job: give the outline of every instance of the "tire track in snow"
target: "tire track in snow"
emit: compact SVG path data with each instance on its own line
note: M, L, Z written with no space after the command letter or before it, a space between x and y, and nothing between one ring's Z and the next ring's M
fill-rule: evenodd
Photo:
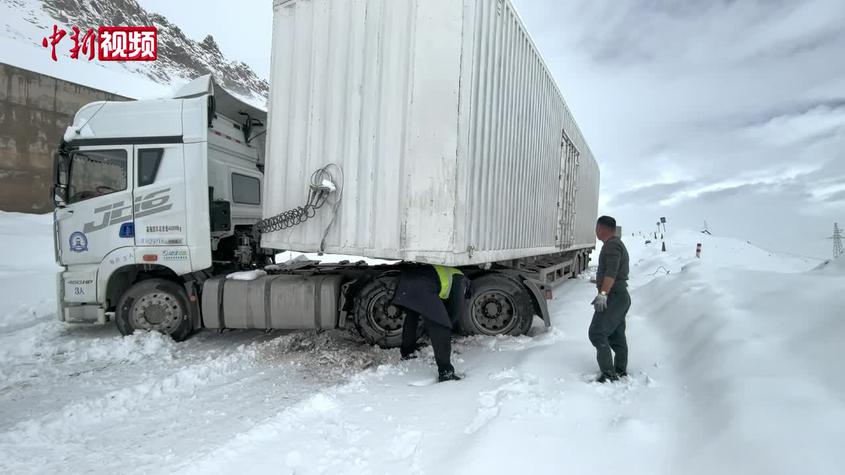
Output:
M109 392L97 398L69 404L56 411L50 412L36 419L32 419L18 423L13 429L0 435L0 444L10 443L23 436L36 443L53 444L76 438L83 429L129 415L133 412L132 401L144 400L146 404L165 398L175 397L181 394L193 394L202 387L224 380L234 372L241 370L255 359L257 349L253 344L219 358L209 359L203 362L184 366L176 370L173 374L162 379L155 379L134 385Z
M202 335L185 343L177 344L157 334L144 334L93 340L101 347L89 354L67 353L64 362L81 360L89 367L107 360L110 370L89 378L104 377L108 385L121 384L135 369L144 368L144 373L131 379L129 384L89 399L77 400L20 422L0 434L0 472L39 471L60 471L69 466L131 467L140 472L178 462L183 455L207 454L222 441L234 437L248 427L263 424L266 419L274 417L277 409L294 405L315 392L343 381L381 359L395 356L328 333L297 332L235 347L230 339L256 338L255 334L233 332L226 335ZM138 340L164 343L157 352L155 343L151 350L130 362L124 356L139 349L132 342ZM154 367L144 367L144 358L164 360ZM72 345L64 335L54 343ZM127 451L122 460L108 454ZM153 457L146 450L165 451ZM185 447L187 437L197 442ZM132 436L135 432L145 434L143 438ZM64 381L79 386L79 381Z

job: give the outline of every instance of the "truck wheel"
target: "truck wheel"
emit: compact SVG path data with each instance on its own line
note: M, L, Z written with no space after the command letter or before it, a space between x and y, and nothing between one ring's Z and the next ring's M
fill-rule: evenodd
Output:
M176 341L182 341L190 335L192 328L187 295L182 287L174 282L162 279L149 279L137 283L130 287L119 300L116 312L116 323L121 335L131 335L135 330L156 331L170 336Z
M527 333L533 323L534 313L532 302L525 287L505 276L494 274L488 274L473 280L474 294L467 311L463 313L461 320L461 327L464 332L470 334L495 335L511 335L515 336Z
M399 280L395 277L387 277L383 276L373 280L363 286L355 297L354 312L356 325L360 334L368 343L385 348L395 348L401 345L405 311L400 307L395 306L390 302Z

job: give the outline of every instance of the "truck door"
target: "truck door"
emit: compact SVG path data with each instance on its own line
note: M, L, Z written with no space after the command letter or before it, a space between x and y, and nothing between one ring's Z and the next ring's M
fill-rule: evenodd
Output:
M185 191L186 181L194 178L185 176L183 144L163 144L135 146L135 156L137 171L134 195L135 205L135 225L136 245L143 247L181 246L185 249L162 250L162 260L172 264L190 264L187 248L187 229L186 222L188 210L185 205Z
M574 245L574 228L576 209L576 197L580 157L580 153L564 131L562 130L561 151L560 186L558 207L557 244L562 250Z
M133 221L133 198L132 194L133 172L133 146L87 146L71 152L68 163L67 196L66 206L56 210L57 230L57 246L62 265L99 265L105 256L117 248L134 245L133 235L121 231L122 225Z

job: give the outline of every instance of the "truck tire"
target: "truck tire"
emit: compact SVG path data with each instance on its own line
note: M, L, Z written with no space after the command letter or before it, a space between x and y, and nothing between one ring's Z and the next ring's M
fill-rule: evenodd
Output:
M405 314L404 309L392 305L391 301L399 279L394 276L383 276L370 281L361 288L355 298L354 307L355 323L359 333L369 344L376 345L386 349L400 347ZM417 336L421 336L421 324Z
M509 277L495 273L482 276L472 280L474 292L468 308L462 316L460 323L463 332L469 334L477 334L493 336L502 335L518 336L527 333L533 324L534 316L532 301L525 287Z
M138 282L131 286L119 300L115 317L118 329L123 336L133 334L136 330L147 331L156 331L170 336L176 341L182 341L190 335L192 330L192 322L189 310L188 297L183 287L172 281L161 279L151 279Z

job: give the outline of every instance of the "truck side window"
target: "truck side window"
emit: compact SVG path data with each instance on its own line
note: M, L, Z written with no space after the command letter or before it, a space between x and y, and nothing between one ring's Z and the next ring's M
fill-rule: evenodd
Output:
M142 149L138 150L138 187L153 184L155 181L164 151L163 149L158 148L156 149Z
M234 173L232 175L232 201L239 204L260 205L260 180L255 177Z
M95 151L79 151L72 154L69 169L69 178L68 203L74 203L101 196L125 190L127 186L127 154L125 150L99 150Z

